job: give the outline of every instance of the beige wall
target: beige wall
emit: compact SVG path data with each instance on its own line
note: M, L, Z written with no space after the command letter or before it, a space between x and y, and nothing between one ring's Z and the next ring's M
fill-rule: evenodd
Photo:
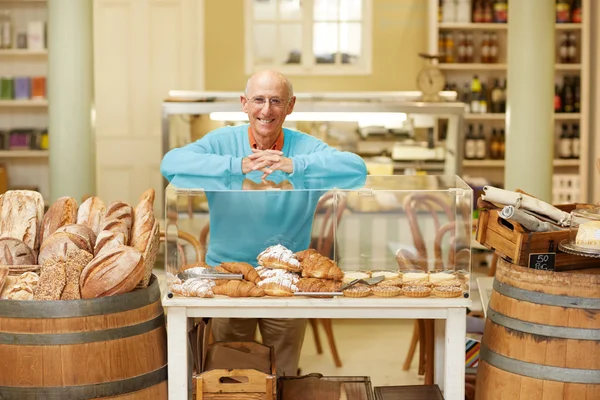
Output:
M373 50L372 74L365 76L331 76L313 77L291 76L295 91L361 91L416 90L415 77L422 63L417 54L427 50L427 0L373 0ZM206 0L205 21L205 45L205 91L235 91L243 88L248 77L244 72L244 0Z

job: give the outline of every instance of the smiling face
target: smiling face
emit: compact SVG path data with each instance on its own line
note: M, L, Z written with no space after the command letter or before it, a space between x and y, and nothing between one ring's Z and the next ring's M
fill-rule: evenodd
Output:
M290 90L291 87L284 76L274 71L263 71L254 75L249 79L245 95L241 97L242 108L244 112L248 114L250 126L257 140L263 139L263 141L276 140L281 130L286 117L294 110L295 99Z

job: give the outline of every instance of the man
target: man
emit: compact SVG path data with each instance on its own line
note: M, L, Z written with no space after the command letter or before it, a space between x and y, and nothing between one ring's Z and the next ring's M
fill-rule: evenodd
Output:
M241 183L245 174L250 176L258 174L264 180L270 177L284 175L293 180L326 178L338 176L366 177L366 165L358 155L339 151L305 133L283 128L285 118L292 113L296 101L291 83L279 72L267 70L255 74L248 80L244 95L240 97L242 108L249 118L249 125L220 128L208 133L201 139L182 148L173 149L165 155L161 165L161 172L170 181L179 176L198 176L227 178ZM206 193L209 201L211 234L206 262L214 266L223 261L243 261L256 265L256 255L270 245L281 243L294 252L308 248L316 197L307 202L306 194L289 191L282 196L270 191L252 191L248 193ZM239 341L253 340L257 323L265 344L274 346L279 375L296 375L306 323L306 319L229 319L215 318L213 322L213 336L216 341Z

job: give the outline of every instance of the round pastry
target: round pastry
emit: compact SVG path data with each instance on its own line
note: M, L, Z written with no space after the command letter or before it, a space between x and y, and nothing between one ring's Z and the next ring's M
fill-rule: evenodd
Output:
M346 297L357 298L366 297L370 295L372 290L368 287L364 286L353 286L343 291L343 295Z
M431 293L432 289L430 287L423 285L404 285L402 288L402 292L404 296L409 297L428 297Z
M433 288L433 294L438 297L446 298L457 297L462 296L463 292L461 288L460 287L452 286L439 286Z
M461 287L462 285L462 283L457 279L453 279L451 280L446 280L438 282L433 283L433 287L447 287L445 286Z
M418 282L428 282L429 280L429 274L421 271L417 271L419 272L407 272L403 273L402 278L404 284L408 284L408 283L412 284Z
M402 289L398 287L394 286L378 286L380 287L375 287L371 289L372 292L374 296L381 297L394 297L398 296L402 293Z
M434 284L439 282L451 280L456 279L456 278L455 274L450 272L451 271L440 271L438 272L432 272L429 276L429 281L433 283Z
M399 272L395 271L387 270L379 270L375 271L371 271L371 277L384 276L384 279L387 280L394 279L399 277Z
M369 272L365 271L361 271L355 270L357 271L344 271L343 283L349 283L354 280L357 279L366 279L370 277L371 276Z
M395 279L388 279L378 283L377 286L380 287L401 287L403 282L402 283L402 279L398 278L393 278Z

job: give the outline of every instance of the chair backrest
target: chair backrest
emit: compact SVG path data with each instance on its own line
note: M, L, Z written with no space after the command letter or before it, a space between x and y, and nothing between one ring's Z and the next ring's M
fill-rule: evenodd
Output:
M312 247L316 249L320 253L325 256L333 259L333 251L335 226L339 225L346 206L346 197L344 193L338 193L336 199L334 196L334 192L326 192L318 201L315 211L315 219L318 214L324 213L323 219L318 233L316 237L313 237Z

